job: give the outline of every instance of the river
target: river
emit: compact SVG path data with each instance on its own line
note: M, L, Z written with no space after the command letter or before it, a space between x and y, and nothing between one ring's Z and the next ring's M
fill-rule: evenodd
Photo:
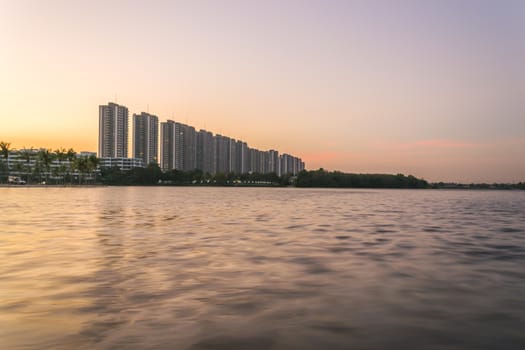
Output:
M525 191L367 190L266 188L166 187L99 187L91 188L0 188L0 349L348 349L525 349Z

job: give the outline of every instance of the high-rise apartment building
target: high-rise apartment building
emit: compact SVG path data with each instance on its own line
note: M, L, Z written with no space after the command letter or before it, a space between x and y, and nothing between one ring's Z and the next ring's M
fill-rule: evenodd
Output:
M233 172L235 173L237 168L236 147L236 141L237 140L229 138L228 153L228 172Z
M133 157L136 158L142 159L144 164L149 164L153 162L158 163L158 116L143 112L140 114L133 114Z
M173 130L174 150L174 165L173 169L179 170L183 170L184 168L184 125L178 122L174 122Z
M287 154L283 154L282 156L281 154L280 160L281 166L280 164L281 171L281 175L291 174L292 173L292 169L291 162L292 158L291 156Z
M206 173L215 174L214 160L215 156L214 145L214 139L212 133L201 129L197 134L197 149L196 153L197 161L197 169L199 169Z
M242 174L249 173L250 165L249 149L247 143L242 141L238 141L240 142L241 156L241 164L240 173Z
M160 166L163 171L170 170L174 168L174 145L173 130L174 122L170 120L166 122L161 122L160 131Z
M166 122L161 123L161 167L165 170L176 169L174 170L190 171L198 168L197 163L197 148L198 142L197 133L194 127L169 120Z
M182 130L183 138L183 171L191 171L197 169L196 157L197 159L197 135L196 131L194 127L183 124Z
M268 165L269 153L266 151L260 151L260 173L268 173Z
M250 158L250 163L249 172L255 173L259 173L260 171L259 167L260 157L260 152L259 150L250 148L249 150Z
M243 143L241 140L237 140L235 144L235 166L234 173L239 174L243 173L242 172L244 159L243 158Z
M303 161L301 159L288 154L284 154L280 156L280 174L278 175L283 175L287 174L296 175L301 171L305 169L305 165Z
M98 155L100 157L128 157L128 108L111 102L106 105L99 105L99 132Z
M183 133L184 125L170 120L161 123L161 168L164 170L183 170L184 144L184 137Z
M274 173L278 174L280 173L279 168L279 155L278 151L274 150L269 150L268 153L269 156L268 161L268 167L267 171L270 173Z
M230 152L230 138L225 136L219 135L215 135L214 140L215 151L216 163L216 169L215 169L217 173L226 173L230 171L230 158L229 160Z

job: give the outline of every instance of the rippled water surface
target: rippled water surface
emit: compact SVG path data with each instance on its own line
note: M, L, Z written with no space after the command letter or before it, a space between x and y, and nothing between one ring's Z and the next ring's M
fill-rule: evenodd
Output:
M337 190L246 188L103 187L97 188L0 188L0 349L313 349L525 349L525 191Z

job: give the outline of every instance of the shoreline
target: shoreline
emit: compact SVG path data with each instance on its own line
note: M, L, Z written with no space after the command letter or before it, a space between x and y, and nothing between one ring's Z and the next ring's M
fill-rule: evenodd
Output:
M45 185L41 184L27 184L23 185L9 184L0 184L0 188L46 188L50 187L57 188L61 187L63 188L76 187L74 188L81 187L109 187L108 185L96 184L90 184L76 185L68 184L64 185L56 184Z
M94 184L83 184L79 185L75 184L28 184L24 185L8 184L0 184L0 188L91 188L114 187L197 187L219 187L242 188L287 188L310 189L333 189L368 190L430 190L453 191L523 191L522 189L516 188L470 188L466 187L448 188L416 188L418 187L410 188L382 187L300 187L289 185L291 186L265 185L217 185L189 184L167 185L163 184L145 185L116 185Z

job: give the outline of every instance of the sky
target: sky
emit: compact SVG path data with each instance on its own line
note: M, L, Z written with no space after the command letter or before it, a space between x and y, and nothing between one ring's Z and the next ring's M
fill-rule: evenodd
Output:
M78 151L97 151L98 138L98 105L112 101L127 106L131 114L146 111L159 116L160 121L171 119L245 141L261 150L275 149L301 157L309 170L320 168L359 173L404 173L434 181L479 182L525 182L525 1L443 0L350 1L320 0L125 1L0 0L0 141L11 142L12 147L73 148Z

